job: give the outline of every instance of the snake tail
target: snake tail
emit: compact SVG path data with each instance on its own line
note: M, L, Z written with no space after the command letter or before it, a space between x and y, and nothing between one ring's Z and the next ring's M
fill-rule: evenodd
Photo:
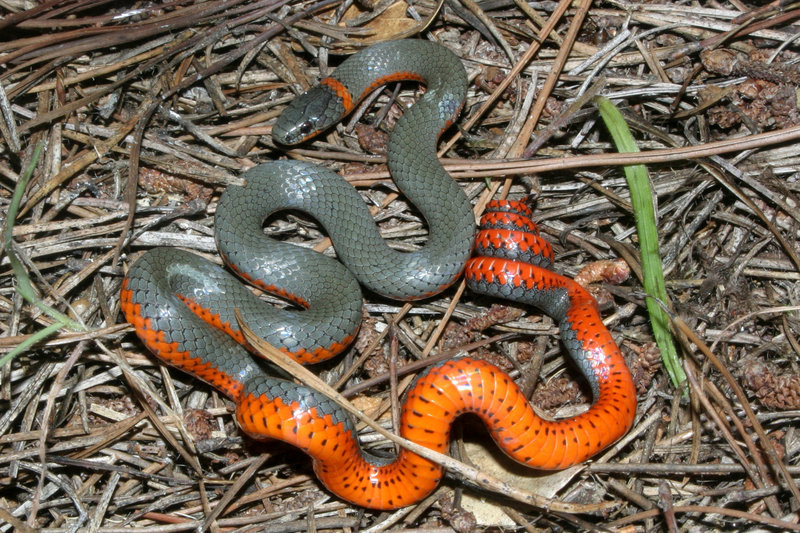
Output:
M553 259L552 247L539 233L528 206L519 201L493 201L488 204L476 240L476 255L468 262L465 273L467 285L473 292L534 306L558 322L562 341L568 353L590 385L595 401L589 410L573 418L543 424L549 434L555 434L560 442L557 453L540 468L561 468L582 462L616 441L630 429L636 412L636 392L631 374L617 345L603 323L595 300L585 289L570 279L549 270ZM526 443L527 436L520 439Z

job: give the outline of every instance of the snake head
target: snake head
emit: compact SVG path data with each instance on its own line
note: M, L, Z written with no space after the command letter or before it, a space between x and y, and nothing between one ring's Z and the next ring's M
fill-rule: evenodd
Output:
M294 99L278 118L272 129L273 140L277 143L285 145L293 145L298 144L314 136L321 131L336 123L346 111L341 98L326 85L321 85L313 88L299 97Z

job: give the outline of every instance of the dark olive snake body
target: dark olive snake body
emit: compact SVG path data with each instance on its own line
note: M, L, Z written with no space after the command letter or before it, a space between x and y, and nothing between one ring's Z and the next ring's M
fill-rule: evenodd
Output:
M298 310L278 310L263 303L227 271L186 251L164 248L148 251L130 267L121 292L123 312L147 347L159 358L212 384L236 401L236 419L244 431L256 439L276 438L298 446L312 457L318 478L336 495L367 508L388 509L411 505L434 490L442 476L442 468L404 449L391 463L360 450L351 418L326 397L292 381L275 377L246 350L232 310L238 307L257 334L302 362L318 362L344 351L359 329L362 301L358 282L383 295L402 300L423 298L445 289L466 269L467 283L475 291L537 306L559 322L566 347L590 383L596 400L590 410L574 418L551 422L537 416L510 377L489 363L467 357L435 366L418 379L402 407L400 435L432 449L446 453L451 422L462 413L473 412L483 419L497 443L512 457L536 469L558 469L581 462L614 442L631 427L637 402L631 376L590 295L571 280L547 270L553 253L528 219L527 207L518 202L492 204L476 240L474 218L467 197L438 163L435 142L459 111L466 95L466 75L459 59L445 48L427 41L407 40L377 44L349 58L318 86L292 102L274 126L273 136L283 144L298 143L335 123L368 93L386 82L411 79L426 83L426 94L398 120L388 145L388 163L397 186L424 216L430 230L427 244L414 253L392 251L381 238L359 194L337 174L304 162L278 161L257 166L245 173L246 186L227 188L220 201L215 220L216 242L226 263L240 276L305 308ZM317 219L327 230L342 263L300 247L266 238L261 227L265 218L282 209L300 209ZM469 260L474 240L478 256Z

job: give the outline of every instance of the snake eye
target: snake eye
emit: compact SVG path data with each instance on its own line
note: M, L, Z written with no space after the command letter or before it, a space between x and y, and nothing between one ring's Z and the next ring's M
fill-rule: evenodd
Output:
M304 139L307 136L312 132L313 126L311 121L305 121L298 125L297 130Z

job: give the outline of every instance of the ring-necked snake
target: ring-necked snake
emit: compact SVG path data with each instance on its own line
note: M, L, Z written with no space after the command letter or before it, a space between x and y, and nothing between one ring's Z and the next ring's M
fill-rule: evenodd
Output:
M326 397L286 379L275 378L271 369L245 350L233 311L238 307L256 333L303 362L321 361L345 349L360 325L362 300L358 282L383 295L406 300L428 296L445 288L459 276L472 250L475 231L473 214L465 194L440 166L435 151L437 138L458 113L465 98L467 81L461 61L444 47L425 41L409 40L377 44L349 58L315 88L292 102L273 127L273 137L284 145L299 142L334 124L368 93L388 81L421 80L428 86L423 97L398 120L388 144L388 160L395 182L426 219L429 229L428 243L417 252L403 253L390 249L380 237L360 195L339 176L323 168L301 162L279 161L260 165L244 173L245 187L229 187L220 199L215 218L216 239L221 255L237 274L261 288L287 297L303 310L278 310L262 302L227 271L191 253L165 248L150 250L132 265L121 287L121 309L147 347L159 358L210 383L235 400L237 422L246 433L257 439L277 438L301 448L312 457L318 478L336 495L367 508L390 509L415 503L434 490L443 474L440 467L404 449L391 463L360 450L351 418ZM440 452L447 452L451 421L462 413L473 412L483 419L497 443L510 456L536 469L559 469L581 462L617 440L631 427L637 404L631 376L613 339L603 325L592 297L572 280L547 271L553 252L539 235L524 203L492 203L475 242L478 255L466 264L466 278L473 291L535 305L559 322L565 346L591 385L596 401L588 411L574 418L551 422L537 416L511 378L490 363L469 358L456 359L430 369L418 379L402 407L400 435ZM273 212L285 209L301 209L316 218L326 229L343 264L301 247L265 237L262 224Z

